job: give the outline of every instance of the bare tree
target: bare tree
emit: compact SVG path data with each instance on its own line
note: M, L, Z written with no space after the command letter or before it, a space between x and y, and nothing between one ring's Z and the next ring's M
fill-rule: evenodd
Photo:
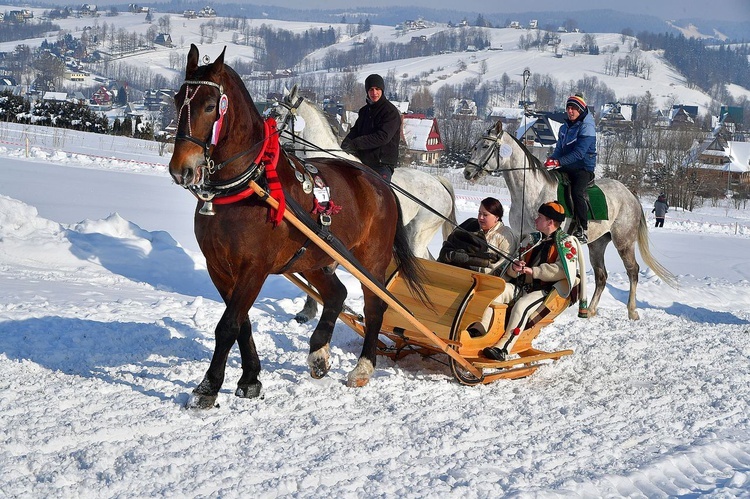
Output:
M415 112L427 115L432 114L434 105L434 100L432 95L427 87L422 87L414 93L411 98L411 109Z

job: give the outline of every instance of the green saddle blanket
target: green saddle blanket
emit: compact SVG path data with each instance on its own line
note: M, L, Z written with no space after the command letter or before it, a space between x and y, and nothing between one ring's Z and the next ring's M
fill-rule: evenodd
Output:
M589 201L587 214L588 220L608 220L608 210L606 197L600 188L595 184L588 187L587 192ZM566 217L571 218L573 212L569 195L566 195L566 187L568 187L568 179L557 173L559 180L558 185L557 198L565 208Z

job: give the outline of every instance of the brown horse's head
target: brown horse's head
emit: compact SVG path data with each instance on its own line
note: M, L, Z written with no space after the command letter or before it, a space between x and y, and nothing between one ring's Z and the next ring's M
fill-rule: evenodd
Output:
M215 125L221 116L220 111L222 97L230 91L227 76L227 69L224 64L224 51L210 64L199 66L199 50L193 43L189 51L184 82L175 97L175 104L178 116L178 126L174 152L169 164L169 172L176 183L185 187L201 184L205 179L205 169L214 149L219 137L214 137ZM225 121L229 119L229 106L226 105L227 113L224 117ZM228 99L224 98L227 103L232 101L231 94Z

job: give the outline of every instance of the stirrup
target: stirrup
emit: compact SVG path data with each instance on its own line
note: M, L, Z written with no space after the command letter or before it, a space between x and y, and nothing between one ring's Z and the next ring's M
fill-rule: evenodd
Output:
M580 228L580 226L573 231L572 236L576 238L581 244L587 244L588 240L586 231Z

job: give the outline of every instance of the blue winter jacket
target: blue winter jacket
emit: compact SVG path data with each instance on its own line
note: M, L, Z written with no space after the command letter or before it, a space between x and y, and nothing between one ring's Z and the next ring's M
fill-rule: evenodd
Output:
M559 160L561 167L567 167L567 169L584 169L594 173L596 162L596 135L594 119L587 109L576 121L572 122L567 119L560 129L557 143L554 151L550 157Z

